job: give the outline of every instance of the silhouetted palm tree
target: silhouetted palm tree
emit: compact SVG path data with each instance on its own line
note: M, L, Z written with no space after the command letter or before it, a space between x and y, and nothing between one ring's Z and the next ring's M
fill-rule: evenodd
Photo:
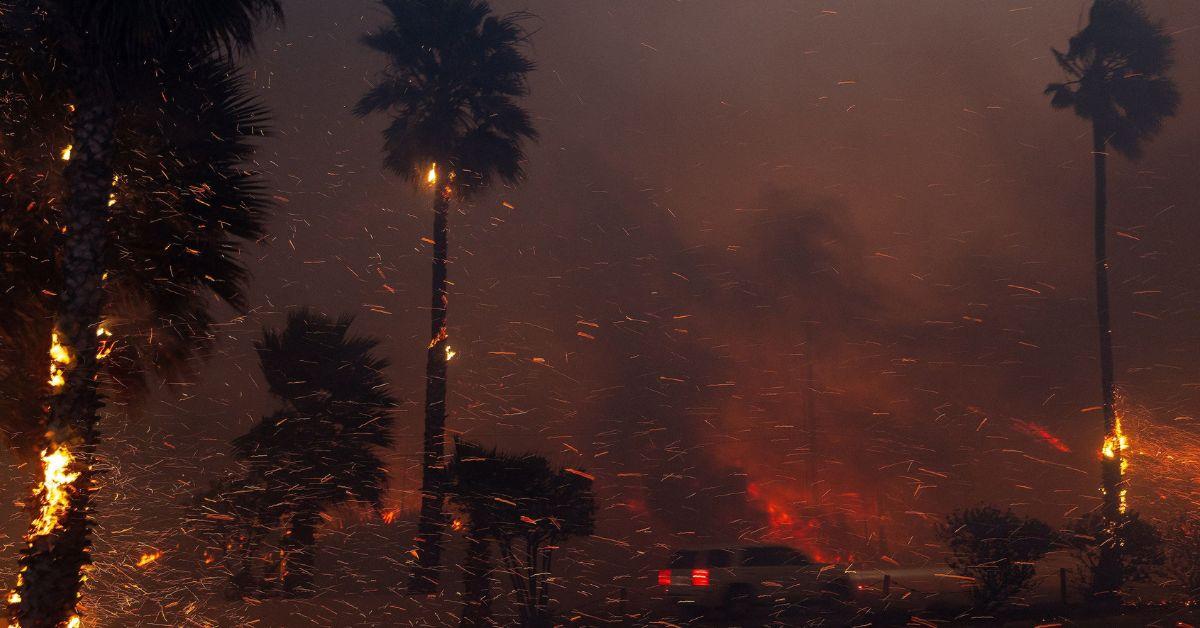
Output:
M210 58L197 63L181 61L172 71L146 77L126 89L145 92L120 111L114 125L114 172L119 184L114 188L108 223L112 244L106 251L104 326L120 340L104 364L106 391L127 406L142 396L149 371L174 379L190 373L189 363L212 340L210 308L214 296L241 310L246 271L234 255L241 244L261 237L268 200L259 176L244 169L253 149L252 140L263 135L266 112L247 92L246 81L229 62ZM46 366L57 301L54 290L62 283L58 262L63 244L58 199L64 197L62 147L68 146L69 100L66 94L67 73L45 56L35 58L27 51L20 67L0 64L0 178L8 182L0 188L0 265L6 298L0 306L0 425L9 446L24 460L36 460L45 429L44 400L49 394ZM10 50L26 42L7 39L0 43L0 58L11 59Z
M304 594L312 591L316 531L322 511L352 499L379 507L386 479L386 467L378 452L392 444L392 414L396 401L389 395L383 373L388 361L373 356L378 340L348 335L352 317L333 319L306 309L290 313L286 327L280 332L265 330L263 341L256 345L269 391L285 405L234 442L235 456L248 464L248 483L263 486L263 493L280 497L262 520L269 522L286 521L280 548L283 558L279 575L287 594Z
M447 308L448 215L451 202L482 190L495 178L510 184L523 178L523 141L537 137L529 116L516 101L527 93L526 76L533 67L518 48L526 37L515 16L495 17L484 0L382 0L392 17L389 24L364 38L365 45L386 55L389 64L377 83L357 104L356 115L389 112L392 121L384 132L385 167L407 180L426 183L434 190L433 275L431 298L431 336L427 348L426 394L423 458L422 506L418 530L418 564L409 583L411 591L435 591L445 524L443 478L444 472L447 362L450 355L446 322Z
M1142 144L1160 131L1165 118L1175 115L1180 97L1176 87L1166 74L1172 65L1172 40L1161 24L1153 22L1138 0L1096 0L1090 11L1088 25L1071 39L1066 53L1054 51L1056 59L1069 78L1068 82L1051 84L1046 89L1055 108L1072 108L1079 117L1092 122L1095 196L1094 241L1101 377L1105 439L1102 461L1103 514L1111 533L1119 523L1124 509L1123 448L1119 419L1115 410L1115 390L1109 300L1107 240L1107 191L1106 168L1109 146L1132 160L1141 156ZM1122 585L1120 546L1116 542L1103 544L1095 590L1115 594Z
M549 577L552 566L553 550L568 537L590 535L594 532L596 507L591 477L582 471L571 469L552 470L546 459L532 454L506 455L466 441L457 441L451 472L450 499L468 516L468 566L464 571L465 589L462 626L485 626L489 575L485 541L490 540L496 543L518 601L521 625L533 628L548 627L552 624L549 609Z
M51 398L47 434L47 458L66 462L63 486L67 501L61 513L42 507L50 525L34 525L24 557L18 589L10 599L10 616L26 628L39 628L67 623L75 615L83 565L88 561L93 456L97 439L98 411L102 404L98 391L98 327L105 303L105 262L110 245L108 218L115 163L115 121L120 108L126 106L124 86L159 69L161 58L182 52L197 61L252 43L253 27L263 17L280 15L279 0L152 0L134 3L108 0L10 0L0 16L0 36L34 41L71 73L69 88L71 110L69 163L64 172L62 281L55 324L69 362L65 364L64 383Z

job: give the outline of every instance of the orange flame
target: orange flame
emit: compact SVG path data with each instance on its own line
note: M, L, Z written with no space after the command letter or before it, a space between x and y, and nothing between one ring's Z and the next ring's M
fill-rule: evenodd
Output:
M163 556L163 552L161 550L157 550L150 553L142 554L135 566L140 568L151 564L157 561Z
M41 456L44 472L43 481L36 491L41 503L39 517L33 521L30 537L43 536L53 531L59 525L59 520L69 507L69 487L81 474L69 470L74 460L72 455L65 446L59 446L53 451L43 450Z
M1100 454L1105 458L1111 460L1120 454L1120 476L1122 480L1127 476L1130 456L1129 439L1123 430L1121 413L1118 412L1116 418L1113 432L1106 436ZM1127 489L1122 485L1119 491L1119 512L1123 514L1127 511Z

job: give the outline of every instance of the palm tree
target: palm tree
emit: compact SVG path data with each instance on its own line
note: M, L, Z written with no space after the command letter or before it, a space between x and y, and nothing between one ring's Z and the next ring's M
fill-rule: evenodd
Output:
M354 112L361 116L384 111L392 116L384 135L385 167L409 181L427 183L433 190L434 225L431 306L431 336L427 346L426 390L423 459L422 504L417 538L419 559L410 581L410 590L423 593L436 590L445 523L444 504L445 433L447 363L450 357L447 328L448 213L451 203L479 192L495 179L511 185L523 179L523 141L537 137L529 115L516 101L527 93L526 76L534 67L518 49L526 37L515 14L496 18L485 0L382 0L392 17L389 24L363 38L365 45L387 56L388 64L378 81L359 101Z
M51 397L43 467L46 477L39 491L39 511L32 525L16 591L9 597L11 620L27 628L41 628L75 622L82 567L88 560L93 459L98 438L98 412L102 404L98 389L98 330L105 303L105 260L110 246L108 222L115 162L116 115L126 104L124 87L129 81L157 70L160 58L181 52L198 61L251 45L256 22L282 13L278 0L154 0L132 3L103 0L15 0L6 4L0 36L31 40L71 73L69 84L71 100L70 149L62 154L69 162L63 174L65 191L61 223L65 231L55 326L61 343L62 383Z
M284 404L281 410L261 420L250 432L234 441L235 456L248 465L247 483L261 485L263 494L280 496L261 520L269 522L287 521L282 536L280 578L285 594L311 594L315 553L315 534L322 511L352 499L380 507L387 467L377 452L392 445L392 412L397 402L389 394L382 372L389 363L372 355L379 342L374 338L349 336L352 317L333 319L305 308L289 314L286 327L280 332L266 330L257 348L269 391Z
M1058 63L1067 75L1068 82L1050 84L1046 89L1054 108L1072 108L1078 116L1092 123L1095 188L1094 242L1101 377L1105 439L1102 460L1103 515L1112 538L1125 510L1123 476L1124 438L1115 408L1115 389L1109 302L1107 241L1107 162L1109 146L1130 159L1140 158L1143 143L1161 131L1165 118L1175 115L1180 96L1173 82L1165 75L1172 65L1172 40L1160 23L1152 22L1139 0L1096 0L1090 11L1088 25L1070 40L1067 52L1053 51ZM1095 590L1115 597L1123 582L1119 542L1103 543Z
M451 466L450 498L468 517L468 564L464 572L465 586L464 607L461 626L486 626L487 596L490 569L487 559L487 540L495 542L517 598L521 625L530 628L542 628L552 625L549 609L549 579L554 549L569 537L590 535L594 532L596 507L591 476L576 469L553 469L544 457L529 454L519 455L503 454L466 441L456 441L454 461Z
M121 111L115 123L115 186L108 218L113 245L106 250L105 327L121 340L104 364L103 392L129 406L144 394L149 372L173 379L190 374L190 363L213 339L208 309L214 295L241 312L244 308L245 269L234 256L242 242L261 238L268 200L259 176L243 168L253 149L252 141L264 134L266 110L249 96L245 78L226 60L208 59L198 64L174 59L172 71L146 77L126 89L143 92ZM28 54L19 67L0 64L0 178L8 182L0 191L0 254L6 297L0 322L0 426L11 449L23 460L36 461L45 424L42 405L51 392L45 374L57 302L52 288L62 283L57 261L62 247L59 199L63 197L63 162L55 148L66 146L69 114L65 72L45 56L35 60ZM25 42L8 39L0 43L0 58L11 59L9 51Z

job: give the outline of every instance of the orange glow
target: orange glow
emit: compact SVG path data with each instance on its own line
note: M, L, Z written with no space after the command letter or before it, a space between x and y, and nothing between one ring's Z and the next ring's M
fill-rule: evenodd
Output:
M1104 458L1111 460L1119 455L1120 463L1120 476L1122 480L1127 476L1130 456L1129 439L1123 430L1121 413L1118 412L1116 418L1113 432L1106 437L1102 446L1101 453ZM1127 489L1122 485L1119 492L1119 510L1123 515L1127 510Z
M58 332L52 332L51 345L49 353L51 359L50 368L50 376L49 383L56 391L65 384L65 375L66 367L71 363L72 359L70 353L66 347L60 343Z
M108 357L112 352L115 347L115 343L112 339L112 334L104 326L98 326L96 334L100 339L97 350L97 359L102 360Z
M432 349L442 342L448 339L448 330L444 327L440 329L438 334L433 338L431 340L427 348Z
M163 551L155 551L155 552L143 554L139 559L136 565L138 568L144 567L153 563L160 559L163 555Z
M426 178L427 183L432 186L437 184L438 180L438 174L437 167L436 163L432 163L427 173Z
M839 506L815 505L793 487L778 485L766 487L756 482L750 482L747 486L747 495L752 505L756 506L765 517L766 527L758 533L760 540L784 544L801 551L814 561L821 563L843 563L856 561L852 550L845 545L845 528L844 515L858 510L856 494L841 493Z
M396 520L398 513L398 509L389 509L381 512L381 520L386 524L392 524Z
M454 518L451 523L451 527L453 531L460 531L464 529L465 525L462 519Z
M66 447L60 445L53 451L43 450L41 457L44 473L43 481L35 492L41 504L39 515L32 523L30 538L47 535L58 527L60 518L68 510L70 485L79 478L80 474L69 470L75 460Z
M57 434L49 433L51 444L41 452L40 459L43 472L42 480L33 492L33 499L37 506L37 515L31 522L29 531L24 539L32 546L39 538L52 535L60 528L62 517L68 513L75 482L82 476L82 471L76 470L77 460L66 443L56 442ZM70 349L61 342L59 333L55 331L51 334L49 382L55 395L65 386L67 370L74 360ZM96 334L99 339L96 358L103 361L113 350L112 334L104 326L98 326ZM16 588L6 597L9 604L18 604L22 601L19 590L23 583L23 573L18 575ZM74 614L66 623L67 628L78 628L82 626L82 619ZM158 559L159 555L143 555L137 566L143 566ZM19 628L19 623L10 623L10 628ZM81 576L81 582L86 580L86 576Z

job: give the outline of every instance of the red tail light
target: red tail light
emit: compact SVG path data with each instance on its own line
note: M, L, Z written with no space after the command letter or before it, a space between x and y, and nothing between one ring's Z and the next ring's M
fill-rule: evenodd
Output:
M706 587L710 585L709 570L705 569L693 569L691 573L691 584L695 587Z
M669 586L671 582L671 571L668 569L658 570L657 580L658 586Z

